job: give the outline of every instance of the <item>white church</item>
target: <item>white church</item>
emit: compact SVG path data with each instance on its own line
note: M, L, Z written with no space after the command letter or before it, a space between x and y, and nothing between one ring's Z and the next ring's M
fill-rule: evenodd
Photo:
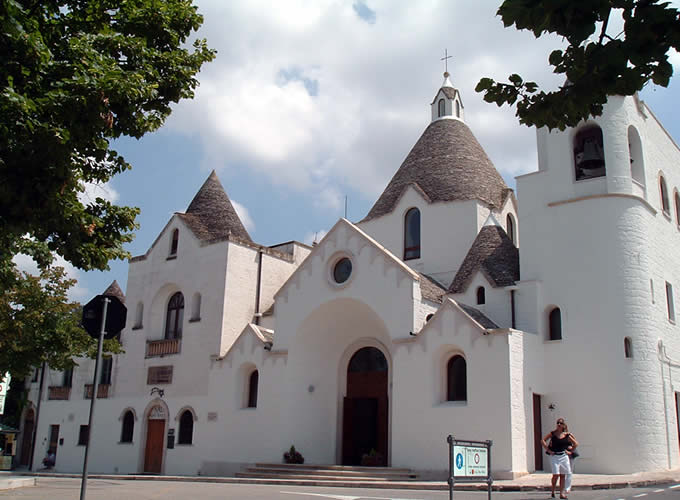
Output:
M602 115L566 131L537 130L538 170L516 178L517 193L508 187L467 125L461 95L446 77L431 103L432 119L367 215L359 223L342 219L313 247L294 241L266 247L252 241L213 171L184 212L174 213L146 253L130 260L125 300L129 318L120 338L125 352L102 363L89 472L189 475L231 475L254 462L278 462L293 444L310 464L357 465L368 454L385 466L411 468L423 477L444 478L448 464L446 437L492 441L492 470L495 478L512 478L550 467L538 442L563 416L580 443L579 473L623 473L680 468L680 328L676 323L674 288L680 287L680 150L649 108L636 97L611 97ZM56 472L81 471L85 447L94 362L82 359L73 372L48 371L40 396L37 374L31 385L30 402L23 415L18 461L29 464L33 428L37 430L32 466L37 470L48 451L56 452ZM114 282L108 293L123 294Z

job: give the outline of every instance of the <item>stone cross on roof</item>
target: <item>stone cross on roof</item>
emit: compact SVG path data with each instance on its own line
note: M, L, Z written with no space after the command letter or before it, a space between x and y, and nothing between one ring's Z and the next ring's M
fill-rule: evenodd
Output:
M448 51L449 50L445 49L445 56L439 60L443 60L445 63L445 71L444 76L446 79L449 75L450 76L448 72L448 59L453 57L448 55Z

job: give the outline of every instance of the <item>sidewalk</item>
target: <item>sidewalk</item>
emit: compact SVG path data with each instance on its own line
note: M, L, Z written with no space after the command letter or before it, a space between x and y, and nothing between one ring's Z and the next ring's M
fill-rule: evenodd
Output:
M88 479L162 481L205 482L233 484L267 484L369 488L423 490L447 490L449 485L442 481L399 481L369 482L360 480L337 482L318 480L311 481L279 479L251 479L224 477L184 476L129 475L89 474ZM665 484L680 484L680 469L619 475L582 474L574 474L572 486L573 490L588 489L613 489L649 486ZM551 474L543 472L530 474L513 480L497 480L493 482L493 491L518 491L549 490ZM10 473L0 472L0 490L36 485L36 478L46 477L69 478L80 478L81 474L68 474L45 472L36 473L16 471ZM455 490L473 490L486 489L486 483L458 483Z

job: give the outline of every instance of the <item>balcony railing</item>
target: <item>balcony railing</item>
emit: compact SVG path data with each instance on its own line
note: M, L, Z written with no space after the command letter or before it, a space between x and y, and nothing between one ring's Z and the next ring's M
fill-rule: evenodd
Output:
M98 384L97 393L97 399L105 398L109 398L109 394L110 384ZM84 399L91 399L93 390L93 384L85 384L84 389Z
M165 339L159 340L147 341L146 357L159 357L167 355L176 354L180 352L181 343L181 339Z
M63 386L49 386L48 389L48 400L69 400L70 396L71 387Z

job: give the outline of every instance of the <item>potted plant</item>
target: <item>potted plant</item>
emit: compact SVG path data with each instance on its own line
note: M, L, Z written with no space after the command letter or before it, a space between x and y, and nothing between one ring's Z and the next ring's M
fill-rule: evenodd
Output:
M376 449L371 449L369 453L362 454L361 463L362 466L370 466L374 467L383 465L384 461L383 455L375 450Z
M288 464L304 464L304 457L297 451L292 444L289 450L283 454L284 462Z

